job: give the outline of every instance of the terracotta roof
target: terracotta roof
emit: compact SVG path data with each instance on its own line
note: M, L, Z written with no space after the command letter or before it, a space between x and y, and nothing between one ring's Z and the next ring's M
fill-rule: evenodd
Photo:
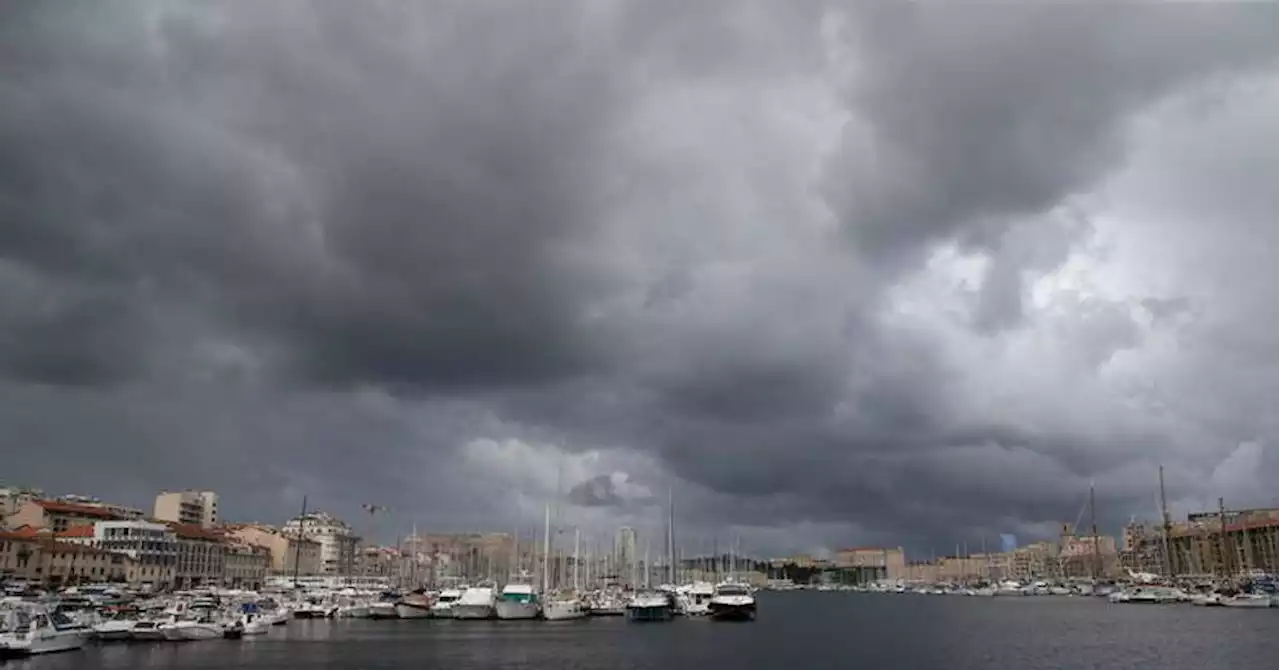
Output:
M48 537L51 532L47 530L34 528L28 525L24 525L20 527L4 533L10 539L34 539L40 537Z
M179 538L188 539L196 539L214 541L222 541L224 537L223 533L213 530L204 528L198 525L192 524L168 523L169 526Z
M95 536L95 530L93 526L87 525L77 525L60 532L53 534L58 538L91 538Z
M94 517L105 520L118 520L122 518L119 514L103 508L62 502L53 500L37 500L32 502L41 507L48 513L76 515Z

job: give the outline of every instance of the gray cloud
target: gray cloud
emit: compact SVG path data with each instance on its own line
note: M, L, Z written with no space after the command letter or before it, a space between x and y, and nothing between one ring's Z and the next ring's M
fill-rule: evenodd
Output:
M0 110L0 415L15 480L144 502L154 489L188 485L223 490L228 514L265 519L291 514L303 493L382 536L414 524L445 529L528 527L553 500L595 534L620 523L660 528L653 493L673 488L690 545L740 535L763 551L880 542L940 548L1010 530L1032 534L1073 518L1092 480L1107 524L1150 512L1155 468L1163 461L1179 505L1238 494L1240 504L1271 501L1260 477L1276 458L1276 342L1275 233L1275 136L1276 8L1259 5L944 7L890 4L662 3L397 3L287 2L254 9L144 4L108 11L95 3L24 5L7 19ZM361 503L388 504L388 519L362 517Z

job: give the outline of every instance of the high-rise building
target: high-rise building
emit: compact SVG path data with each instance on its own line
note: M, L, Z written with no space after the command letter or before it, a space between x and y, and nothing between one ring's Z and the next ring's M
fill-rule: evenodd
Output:
M211 528L219 523L218 495L211 491L202 491L186 490L178 492L163 491L156 497L153 515L155 519L175 523L198 525L205 528Z

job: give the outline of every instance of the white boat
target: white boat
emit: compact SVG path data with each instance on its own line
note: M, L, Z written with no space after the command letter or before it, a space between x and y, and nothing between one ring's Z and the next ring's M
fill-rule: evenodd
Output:
M683 614L693 616L710 615L709 601L715 596L715 587L710 582L698 581L691 584L684 593L684 599L682 604Z
M136 622L130 632L130 639L140 641L156 641L165 639L164 631L159 627L168 621L167 620L155 618L145 618Z
M1240 593L1230 597L1222 599L1222 605L1229 607L1252 608L1268 608L1272 607L1272 599L1270 595L1263 593Z
M394 609L397 617L401 619L424 619L432 616L432 603L424 591L419 590L405 596L394 604Z
M501 620L525 620L538 618L539 610L539 600L531 584L521 583L509 583L502 588L494 604L494 611L497 618Z
M396 602L389 600L380 600L369 603L368 608L368 618L377 619L393 619L400 618L396 608Z
M1178 590L1168 587L1143 585L1112 592L1108 597L1109 602L1114 603L1147 604L1164 604L1185 601L1189 599L1185 594Z
M727 582L716 586L714 594L708 603L708 608L713 619L720 620L753 620L756 615L756 601L748 585L739 583Z
M633 596L626 604L626 614L629 621L640 622L669 621L673 618L673 606L671 597L668 593L656 592L642 592Z
M253 604L245 604L242 608L237 618L225 627L224 636L227 632L231 637L260 635L268 633L272 624L270 618Z
M160 628L166 640L175 641L194 641L224 638L225 626L208 614L197 616L184 616L171 623L162 624Z
M18 625L10 632L0 633L0 654L11 655L33 655L75 650L81 648L92 634L90 629L57 612L36 610L20 612Z
M123 610L115 612L103 620L91 627L94 637L101 641L117 641L131 639L134 628L139 620L136 614Z
M549 621L557 621L579 619L585 618L588 612L582 601L576 597L566 597L562 596L548 599L542 602L542 610L543 618Z
M452 618L452 608L463 595L463 591L458 589L450 588L446 588L439 593L435 601L431 606L431 615L440 618Z
M485 585L467 588L453 605L450 611L454 619L488 619L493 618L495 613L494 604L494 589Z

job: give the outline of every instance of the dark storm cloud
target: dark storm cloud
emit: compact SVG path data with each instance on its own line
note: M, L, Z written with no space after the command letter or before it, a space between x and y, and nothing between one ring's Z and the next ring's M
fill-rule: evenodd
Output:
M1090 187L1118 163L1123 153L1124 124L1130 112L1196 79L1275 62L1274 7L1263 5L1025 4L996 8L883 2L857 5L850 42L859 57L850 95L856 117L841 155L849 165L837 164L831 185L850 233L867 255L895 257L927 241L953 237L966 226L1047 211L1068 196Z
M280 339L295 371L322 384L385 383L409 386L485 385L553 378L584 364L592 353L575 311L592 280L559 255L562 242L591 223L603 124L619 97L588 41L590 26L573 29L565 4L501 38L483 10L457 12L457 22L399 27L390 15L340 3L319 3L300 13L231 14L216 29L199 15L163 14L150 37L164 57L113 58L119 45L88 40L40 50L55 29L93 31L94 11L84 7L57 8L19 42L33 45L32 70L7 86L3 117L5 256L45 272L92 275L100 281L156 281L180 296L199 296L233 325ZM485 51L459 62L464 45L495 39L518 58Z
M396 510L386 524L505 528L559 494L558 459L582 470L567 500L604 525L653 513L652 493L674 485L687 531L703 540L726 529L809 528L801 546L873 540L921 547L1069 520L1093 477L1108 524L1146 507L1156 460L1169 457L1171 488L1189 499L1204 492L1196 476L1230 487L1274 451L1274 403L1211 401L1186 380L1210 376L1223 396L1250 395L1261 377L1222 355L1229 334L1255 362L1275 337L1246 321L1260 294L1245 286L1224 316L1211 301L1229 292L1221 281L1193 297L1201 275L1121 299L1065 288L1040 305L1030 288L1080 254L1097 259L1093 191L1126 165L1133 119L1161 101L1211 79L1275 73L1275 8L1225 5L968 7L749 3L333 3L253 5L24 5L4 22L0 85L0 415L7 449L32 449L15 476L144 502L152 489L185 485L218 487L239 516L281 517L307 492L348 516L370 502ZM1196 250L1207 219L1245 239L1274 220L1273 180L1223 179L1230 201L1205 197L1187 205L1196 217L1134 216L1171 225L1138 241ZM930 253L945 245L984 257L976 285L934 287L906 297ZM1181 176L1202 160L1218 175L1264 160L1229 145L1166 161ZM1198 412L1137 413L1097 379L1132 371L1135 401L1206 407ZM1132 187L1148 203L1195 190L1176 180ZM1233 237L1202 272L1231 279ZM818 131L848 118L841 138ZM1191 352L1170 360L1174 337Z

